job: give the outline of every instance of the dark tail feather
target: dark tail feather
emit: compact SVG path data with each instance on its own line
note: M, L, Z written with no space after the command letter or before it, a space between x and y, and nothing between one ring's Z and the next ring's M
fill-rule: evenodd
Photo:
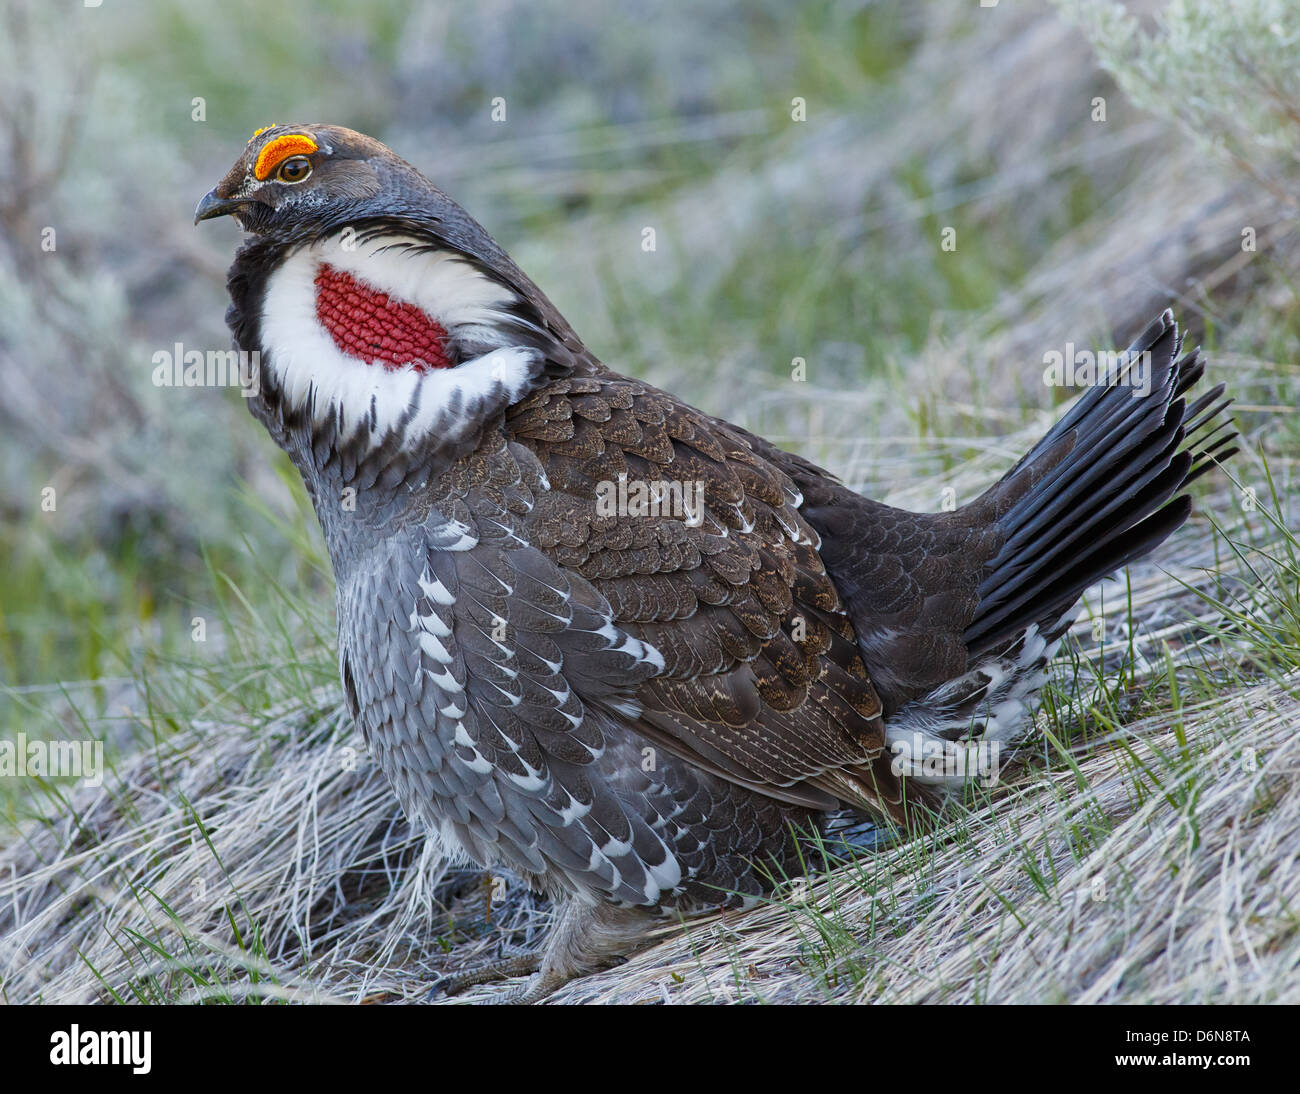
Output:
M1063 631L1071 608L1086 588L1155 548L1187 519L1191 500L1177 491L1237 451L1222 383L1187 405L1182 396L1201 378L1205 367L1196 350L1177 360L1181 342L1171 311L1165 311L1126 352L1117 373L1088 390L1016 466L975 504L992 504L1003 539L999 553L990 561L978 590L980 603L963 637L973 658L1035 625L1050 638ZM1135 397L1133 383L1143 353L1149 355L1150 393Z

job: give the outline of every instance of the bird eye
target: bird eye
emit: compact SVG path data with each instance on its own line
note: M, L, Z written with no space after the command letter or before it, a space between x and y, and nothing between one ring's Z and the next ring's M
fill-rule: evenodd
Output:
M276 179L286 183L299 183L309 177L312 171L312 166L308 158L304 156L292 156L281 164L276 172Z

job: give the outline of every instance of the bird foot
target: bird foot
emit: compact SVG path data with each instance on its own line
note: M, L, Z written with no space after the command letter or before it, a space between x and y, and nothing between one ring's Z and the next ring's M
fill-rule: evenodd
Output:
M475 986L539 972L541 961L541 953L524 953L503 958L463 972L439 977L427 994L426 1001L431 1001L440 997L457 995Z
M426 997L431 1000L441 995L453 995L477 985L533 973L528 983L474 1000L494 1004L529 1004L541 1001L575 978L620 964L646 942L646 928L654 919L647 910L603 904L588 905L578 901L568 901L560 906L542 951L504 957L474 969L441 978Z
M484 999L484 1003L498 1005L530 1005L541 1001L549 996L571 979L571 977L548 971L540 971L530 977L527 983Z

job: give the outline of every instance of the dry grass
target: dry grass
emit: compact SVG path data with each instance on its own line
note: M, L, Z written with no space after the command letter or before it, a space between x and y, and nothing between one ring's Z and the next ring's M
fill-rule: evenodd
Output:
M442 942L453 926L484 937L485 892L477 872L453 869L407 826L378 768L368 761L333 689L313 703L273 712L259 724L193 724L150 753L139 753L111 779L111 794L87 790L74 795L65 814L8 848L3 857L0 969L8 1001L79 1002L102 998L190 1001L256 996L321 1001L419 993L444 965ZM492 911L493 928L518 924L529 942L535 901L517 886ZM488 943L462 945L471 960Z

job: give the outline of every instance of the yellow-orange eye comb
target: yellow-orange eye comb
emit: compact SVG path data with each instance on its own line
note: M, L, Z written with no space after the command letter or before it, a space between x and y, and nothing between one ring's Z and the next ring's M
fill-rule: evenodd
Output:
M254 166L254 175L259 180L266 180L279 164L289 157L296 155L305 155L318 151L318 146L312 138L304 134L287 134L270 141L259 153Z

